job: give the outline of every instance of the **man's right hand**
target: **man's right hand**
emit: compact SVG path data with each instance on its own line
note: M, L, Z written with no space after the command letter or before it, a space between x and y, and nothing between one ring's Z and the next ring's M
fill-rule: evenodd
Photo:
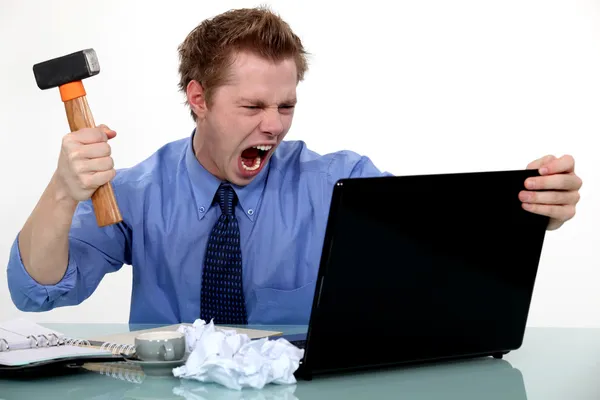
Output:
M90 198L97 188L112 180L116 173L111 155L111 148L107 141L116 136L116 132L110 129L105 125L100 125L95 128L85 128L68 134L63 137L61 150L55 176L61 191L76 201L84 201Z
M35 281L44 285L54 285L63 279L69 260L69 234L78 203L90 199L97 188L110 181L116 175L108 141L116 136L116 132L103 125L93 128L86 128L64 135L57 168L47 187L19 234L19 248L21 259L26 270Z

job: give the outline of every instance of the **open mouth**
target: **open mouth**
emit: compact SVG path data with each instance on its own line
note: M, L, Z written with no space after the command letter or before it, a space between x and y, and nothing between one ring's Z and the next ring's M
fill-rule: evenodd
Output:
M241 155L241 167L243 171L247 174L252 173L259 171L267 157L269 152L273 149L273 145L258 145L249 148L243 151Z

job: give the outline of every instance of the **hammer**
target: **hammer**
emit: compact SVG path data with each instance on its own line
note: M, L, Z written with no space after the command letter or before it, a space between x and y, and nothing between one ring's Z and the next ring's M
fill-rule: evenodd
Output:
M93 49L85 49L80 51L35 64L33 70L38 87L42 90L58 87L65 109L71 133L80 129L95 127L95 123L86 98L86 92L82 82L83 79L96 75L101 72L96 53ZM98 226L102 227L121 222L122 217L115 198L111 184L108 182L97 189L92 196L93 205Z

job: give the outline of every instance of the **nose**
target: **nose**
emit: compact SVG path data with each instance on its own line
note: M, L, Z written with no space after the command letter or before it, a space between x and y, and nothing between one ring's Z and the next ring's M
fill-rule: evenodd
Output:
M260 127L261 131L268 134L273 136L277 136L283 133L284 129L284 124L282 120L282 116L279 111L277 107L273 108L269 108L265 109L261 123Z

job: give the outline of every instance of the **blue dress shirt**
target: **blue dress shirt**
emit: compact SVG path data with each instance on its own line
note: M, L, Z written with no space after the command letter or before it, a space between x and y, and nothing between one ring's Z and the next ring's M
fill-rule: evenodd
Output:
M221 182L203 168L193 153L192 136L165 145L147 159L131 168L119 170L113 182L115 195L123 217L122 223L102 228L97 226L90 200L78 205L71 228L68 267L63 279L55 285L42 285L33 280L24 268L19 252L17 236L11 249L7 272L8 284L12 300L19 310L36 312L80 304L92 294L105 274L117 271L124 265L131 265L133 274L130 323L170 324L195 321L200 315L201 277L207 240L220 212L218 204L212 204L215 193ZM234 186L239 200L235 210L240 228L243 264L243 283L249 324L307 324L310 314L332 192L335 182L341 178L389 175L378 170L369 158L347 150L321 156L309 150L303 141L283 141L275 151L269 163L251 183L244 187Z

